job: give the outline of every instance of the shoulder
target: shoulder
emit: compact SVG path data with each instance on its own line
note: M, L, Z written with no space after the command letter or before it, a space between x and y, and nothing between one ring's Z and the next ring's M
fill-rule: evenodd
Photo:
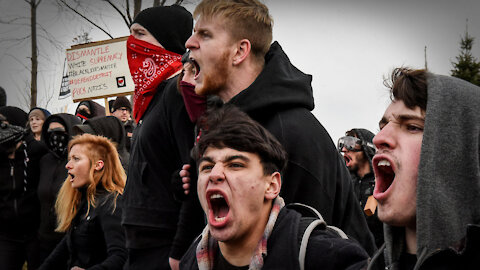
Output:
M307 247L306 256L306 269L316 269L320 266L327 265L332 269L362 269L366 267L368 262L369 257L365 250L359 245L359 243L352 239L345 239L341 238L334 232L328 229L324 230L317 230L313 231Z

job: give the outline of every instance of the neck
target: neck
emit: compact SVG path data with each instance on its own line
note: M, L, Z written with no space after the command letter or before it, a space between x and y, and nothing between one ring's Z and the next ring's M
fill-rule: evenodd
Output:
M406 252L410 254L416 254L417 250L416 235L416 228L412 228L407 226L408 227L405 227L406 248Z
M369 162L363 162L363 165L358 168L357 172L356 172L359 177L362 178L367 174L371 172L371 171L370 167Z
M41 137L41 133L35 133L34 136L35 140L40 141Z
M256 222L256 226L247 232L244 236L237 240L231 240L227 242L219 242L219 247L221 251L224 258L231 264L235 266L242 266L249 265L257 247L259 243L262 238L270 215L271 207L263 211L263 215L260 217L259 222Z
M259 75L263 69L264 65L258 64L249 58L250 61L234 67L233 71L230 76L231 80L229 80L226 89L225 89L219 93L219 96L225 103L229 101L234 97L247 88L254 82Z

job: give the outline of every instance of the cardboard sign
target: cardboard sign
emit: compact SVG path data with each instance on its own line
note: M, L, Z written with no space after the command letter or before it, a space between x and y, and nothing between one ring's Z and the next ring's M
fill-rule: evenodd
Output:
M124 37L74 46L66 51L67 58L68 78L69 88L74 102L107 97L130 94L134 92L134 84L131 77L127 59L126 46L126 41L128 37Z

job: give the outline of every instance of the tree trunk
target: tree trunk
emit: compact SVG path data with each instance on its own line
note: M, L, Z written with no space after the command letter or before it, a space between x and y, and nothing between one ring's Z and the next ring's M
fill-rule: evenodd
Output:
M153 7L156 7L160 5L160 0L154 0L153 3Z
M142 0L134 0L134 14L133 18L135 18L138 13L140 13L141 10Z
M37 7L36 0L30 0L31 16L31 73L31 89L30 104L30 108L37 107L37 80L38 58L37 48L36 19L36 9Z

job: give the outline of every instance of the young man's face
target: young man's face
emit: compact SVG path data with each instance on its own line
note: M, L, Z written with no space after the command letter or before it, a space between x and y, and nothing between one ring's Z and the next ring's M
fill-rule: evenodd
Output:
M122 107L117 109L112 113L115 117L116 117L123 122L126 122L130 117L130 110L126 107Z
M252 236L262 234L270 212L272 200L277 196L280 189L280 175L277 171L271 175L264 175L263 167L257 154L239 151L229 148L220 149L208 147L199 162L198 191L199 199L207 217L210 231L213 237L221 242L241 245L251 240Z
M374 196L378 202L378 216L381 221L394 226L415 226L416 214L416 191L418 171L423 134L425 114L419 107L415 107L413 110L406 107L403 101L395 101L390 104L380 122L380 132L374 137L373 142L377 148L377 152L373 159L373 165L376 181Z
M186 41L186 47L191 50L190 57L196 65L195 84L195 92L200 95L205 95L209 94L222 96L222 92L226 87L229 80L229 76L234 76L231 71L232 67L232 60L235 49L235 44L227 30L223 20L217 16L210 19L203 19L201 16L194 28L194 34Z

